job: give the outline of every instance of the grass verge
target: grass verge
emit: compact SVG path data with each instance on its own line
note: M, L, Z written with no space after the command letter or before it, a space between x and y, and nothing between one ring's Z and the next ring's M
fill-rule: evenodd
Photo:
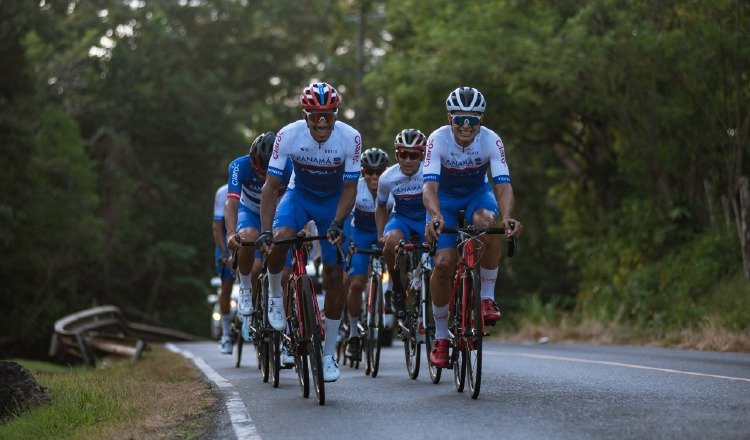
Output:
M204 434L210 423L211 407L217 402L217 397L195 368L181 356L154 345L139 361L124 360L95 370L84 367L65 367L43 362L19 360L21 364L34 373L35 378L52 396L52 402L23 413L0 427L0 438L69 439L197 438Z

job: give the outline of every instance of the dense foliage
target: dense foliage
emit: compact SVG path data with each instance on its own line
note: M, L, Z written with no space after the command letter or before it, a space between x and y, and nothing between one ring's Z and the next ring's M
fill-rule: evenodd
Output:
M487 0L483 2L342 0L297 2L292 0L40 1L11 0L0 3L0 183L0 353L39 354L45 351L53 319L91 305L115 303L134 315L203 335L208 331L207 281L212 275L211 205L214 191L224 179L229 160L244 153L257 132L277 129L300 115L295 101L302 86L317 78L337 85L344 98L343 119L361 129L366 145L390 148L396 131L411 125L428 133L445 122L444 98L451 89L467 83L482 90L490 102L484 123L505 140L517 201L517 216L527 226L518 257L504 262L498 294L505 309L519 311L533 297L582 318L619 321L656 330L689 327L710 313L726 327L740 331L750 326L747 280L735 291L715 290L742 272L739 184L750 154L750 5L740 0L631 2L622 0L566 1Z

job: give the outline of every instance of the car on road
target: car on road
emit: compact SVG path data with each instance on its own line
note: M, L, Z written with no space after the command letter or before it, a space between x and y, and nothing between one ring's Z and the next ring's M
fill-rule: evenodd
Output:
M219 296L221 285L221 279L218 277L213 277L210 282L212 287L216 289L216 293L208 295L207 302L212 305L211 311L210 330L211 338L218 340L221 335L221 317L219 303ZM230 304L230 318L233 320L236 314L236 309L239 299L239 283L235 282L232 289Z

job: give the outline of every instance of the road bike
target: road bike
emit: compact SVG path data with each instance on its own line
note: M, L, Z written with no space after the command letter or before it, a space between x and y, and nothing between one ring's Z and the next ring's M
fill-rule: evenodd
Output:
M405 299L406 316L399 320L399 328L404 345L404 349L407 372L410 378L416 380L420 372L421 345L425 344L425 353L429 354L434 338L435 328L431 318L431 302L429 288L429 282L433 267L432 258L433 247L426 243L419 243L419 238L417 234L413 234L408 242L401 240L396 248L396 265L399 269L402 277L402 285L406 286ZM439 383L442 369L431 364L428 356L427 360L430 377L433 383Z
M266 254L262 254L261 259L261 273L253 290L253 298L254 310L249 317L248 332L255 349L258 367L261 371L262 382L267 382L271 378L273 387L279 387L279 375L281 367L281 356L280 351L281 333L273 329L268 319L267 311L268 297L268 279ZM236 317L234 325L238 334L238 345L236 367L240 366L242 351L245 340L241 335L242 321ZM255 242L239 242L240 246L253 246ZM236 271L236 254L234 267Z
M472 399L476 399L480 393L482 362L482 339L485 334L485 325L482 314L481 301L481 286L479 272L479 261L483 253L483 244L477 238L486 234L505 234L504 228L479 228L471 224L465 226L464 211L459 211L458 216L458 228L443 228L442 233L456 233L456 246L458 253L458 259L452 285L451 314L452 322L450 326L451 344L450 364L453 370L455 387L458 392L463 392L467 376ZM516 249L515 238L508 242L508 257L514 256Z
M305 243L317 240L327 240L328 236L307 236L303 233L298 233L292 238L273 242L274 246L288 244L292 255L292 269L285 293L284 303L286 308L287 324L287 332L281 335L290 348L295 360L294 367L297 373L300 387L303 397L309 397L311 377L314 385L318 403L323 406L325 402L325 395L322 358L322 342L325 337L325 331L322 323L313 281L306 273L307 251ZM341 259L341 253L340 247L336 247Z
M356 253L369 255L369 262L368 266L370 274L361 307L360 319L358 325L358 330L362 340L361 349L365 356L365 374L374 378L378 375L381 347L381 332L386 331L384 322L385 308L383 285L383 266L382 249L374 245L369 249L359 249L352 243L349 254L351 262L351 256ZM349 359L352 363L356 361Z

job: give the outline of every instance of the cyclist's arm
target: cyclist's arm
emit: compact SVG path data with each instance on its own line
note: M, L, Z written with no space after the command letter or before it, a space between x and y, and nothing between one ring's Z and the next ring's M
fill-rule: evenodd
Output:
M281 179L275 175L268 174L262 189L260 208L261 226L262 232L268 231L272 230L273 221L277 205L279 187L281 183Z
M236 198L228 198L225 204L224 213L224 222L226 227L227 233L227 240L228 246L231 246L232 241L235 234L237 233L238 201Z
M358 180L345 180L341 197L338 204L334 220L343 222L352 210L355 202Z
M423 202L429 217L429 221L426 226L425 233L427 239L432 241L436 240L444 225L444 220L440 212L440 204L437 193L439 185L438 181L426 181L423 185ZM434 222L439 223L436 229Z
M512 214L515 201L512 187L510 183L503 183L501 184L496 184L494 188L495 196L497 200L500 211L503 226L506 230L506 237L512 236L519 237L523 228L520 222L514 219L515 227L512 231L508 222L512 219Z
M385 225L387 221L388 217L388 210L387 206L376 202L375 217L377 236L376 236L378 240L382 238Z
M212 227L214 240L216 245L224 256L227 254L226 243L224 242L224 238L223 231L224 223L222 220L218 220L214 219Z

